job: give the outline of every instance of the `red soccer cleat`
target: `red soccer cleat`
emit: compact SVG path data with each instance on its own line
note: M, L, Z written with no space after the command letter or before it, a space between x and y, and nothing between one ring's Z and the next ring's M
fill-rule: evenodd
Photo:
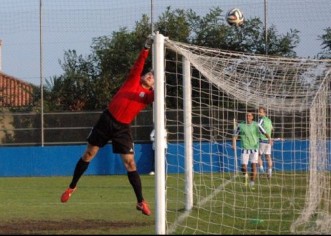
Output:
M142 215L143 214L148 216L151 215L151 212L148 205L146 201L142 201L141 203L137 203L136 208L138 210L142 211Z
M61 202L65 203L66 202L69 200L72 194L77 188L76 186L74 189L69 188L68 187L62 195L61 198Z

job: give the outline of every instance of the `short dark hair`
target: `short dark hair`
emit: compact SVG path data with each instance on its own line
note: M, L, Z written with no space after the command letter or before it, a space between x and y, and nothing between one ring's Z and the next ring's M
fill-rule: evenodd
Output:
M262 106L261 107L260 105L259 110L261 109L265 112L266 112L266 108Z
M144 68L141 75L144 75L150 72L152 72L153 76L154 75L154 71L153 68L149 67L145 68Z

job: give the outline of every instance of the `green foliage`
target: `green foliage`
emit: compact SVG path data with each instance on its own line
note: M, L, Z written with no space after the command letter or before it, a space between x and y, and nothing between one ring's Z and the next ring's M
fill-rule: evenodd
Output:
M331 50L331 27L329 27L324 30L325 32L326 33L319 37L323 42L322 43L322 45L323 47L321 48Z
M86 60L82 55L77 55L76 50L68 50L64 56L64 62L60 63L64 71L63 75L57 77L53 77L51 81L47 81L48 88L50 92L46 93L47 97L45 96L47 100L51 102L48 107L53 109L51 110L63 110L78 111L88 106L90 106L96 102L95 95L90 88L93 88L94 79L97 76L95 67L92 60L91 61L91 56L88 56Z
M137 22L134 30L130 31L124 27L114 32L109 36L100 36L92 39L91 54L86 57L77 54L76 50L69 50L64 53L64 57L60 64L64 72L62 75L53 77L48 80L45 95L46 100L45 111L67 110L71 111L88 110L98 110L104 108L123 82L139 52L142 48L145 40L151 31L150 19L144 14L141 19ZM223 9L214 6L205 16L200 16L192 10L173 9L169 6L154 24L154 29L172 40L220 49L261 54L265 54L267 49L269 55L276 55L292 57L296 56L294 49L299 43L298 30L292 30L284 35L279 35L275 26L268 27L268 46L265 45L265 27L259 18L247 19L242 27L236 27L230 26L225 22ZM146 68L151 67L151 57L147 62ZM167 58L176 56L168 53Z
M186 12L183 10L177 9L173 11L172 12L170 7L168 7L166 11L159 17L159 21L155 23L155 29L159 31L162 34L168 37L173 40L177 41L188 42L188 41L190 34L190 29L189 18L193 13L190 11Z
M331 27L327 27L329 28L324 29L325 33L317 38L322 41L321 45L323 50L320 54L320 58L323 59L331 59Z

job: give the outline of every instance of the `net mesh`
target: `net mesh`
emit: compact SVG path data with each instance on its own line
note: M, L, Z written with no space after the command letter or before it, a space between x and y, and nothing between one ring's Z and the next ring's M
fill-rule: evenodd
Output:
M330 96L331 60L294 59L238 53L186 44L166 39L166 126L168 133L167 166L167 233L248 234L327 233L331 233L330 218ZM243 186L243 179L240 169L240 149L231 151L231 139L235 126L240 122L245 120L245 112L256 111L260 105L266 107L268 116L272 121L275 130L273 134L274 144L272 149L273 173L272 178L268 179L265 174L259 173L254 191ZM194 207L189 211L185 210L185 170L184 130L183 97L183 56L191 63L192 105L193 155L193 191Z

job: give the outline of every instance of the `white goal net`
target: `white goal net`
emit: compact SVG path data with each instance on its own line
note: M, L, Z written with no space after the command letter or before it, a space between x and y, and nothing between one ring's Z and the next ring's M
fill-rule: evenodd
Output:
M167 134L167 147L165 156L166 234L284 234L331 233L330 123L331 119L331 60L294 59L238 53L186 44L166 39L164 55L165 127ZM265 107L274 127L272 137L274 141L272 149L273 173L270 179L264 173L258 173L254 191L244 185L240 159L241 151L239 144L236 151L231 148L231 139L235 128L239 122L245 121L245 114L249 111L254 111L256 122L258 118L257 111L259 106ZM265 168L267 164L263 156Z

